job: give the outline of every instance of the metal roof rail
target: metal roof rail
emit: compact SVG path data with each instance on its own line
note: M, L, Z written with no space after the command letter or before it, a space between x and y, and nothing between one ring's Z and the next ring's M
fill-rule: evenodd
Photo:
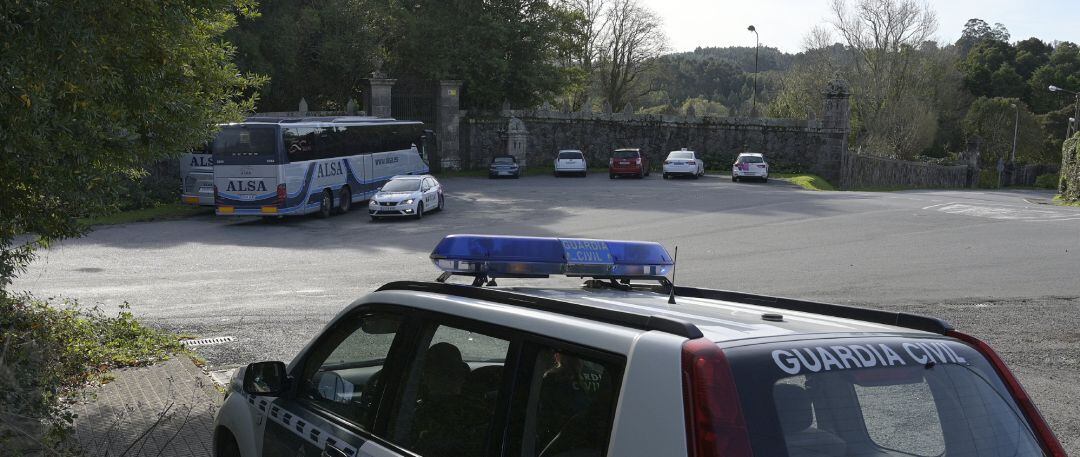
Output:
M399 281L383 285L377 291L391 290L429 292L487 301L530 309L545 311L643 330L654 330L694 339L703 337L703 333L693 323L664 316L637 314L571 302L494 289L455 284L408 281Z
M729 291L676 286L676 296L682 296L727 301L823 315L895 326L941 334L953 330L952 326L943 320L936 318L912 314L833 304L778 297L765 296Z

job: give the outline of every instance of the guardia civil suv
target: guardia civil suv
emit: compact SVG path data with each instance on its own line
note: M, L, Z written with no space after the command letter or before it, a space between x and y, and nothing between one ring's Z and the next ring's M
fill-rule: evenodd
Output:
M393 282L345 307L289 364L259 361L237 372L215 422L215 454L221 456L681 456L1065 456L1061 446L1011 372L988 345L930 317L725 291L673 286L674 259L657 243L575 239L450 235L437 244L430 258L442 273L435 282ZM581 278L582 287L553 289L541 277Z

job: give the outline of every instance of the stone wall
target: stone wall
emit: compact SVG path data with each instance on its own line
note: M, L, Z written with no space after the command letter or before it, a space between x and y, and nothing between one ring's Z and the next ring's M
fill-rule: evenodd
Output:
M1065 142L1063 146L1062 157L1061 178L1059 186L1059 192L1062 198L1067 202L1080 202L1080 132Z
M840 188L846 190L851 189L885 187L920 188L958 188L971 187L974 168L967 165L949 166L936 165L923 162L913 162L847 153L844 158L841 173Z
M461 140L462 167L477 168L485 166L493 155L506 154L509 124L520 121L528 133L528 152L526 160L528 166L551 167L558 149L581 149L591 167L606 167L613 149L630 147L641 148L649 156L657 170L668 152L685 148L698 152L710 169L728 170L739 152L765 152L776 171L798 171L815 173L829 179L838 179L838 161L845 142L829 144L829 136L845 138L846 132L824 127L820 121L755 118L718 118L686 116L661 116L597 113L567 113L542 110L507 110L502 117L481 119L471 118L463 121Z

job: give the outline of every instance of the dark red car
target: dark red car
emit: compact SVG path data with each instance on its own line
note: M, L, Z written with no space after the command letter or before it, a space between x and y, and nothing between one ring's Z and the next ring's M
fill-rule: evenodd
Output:
M615 150L611 159L609 159L609 177L613 179L618 176L630 176L642 178L650 175L650 165L648 157L637 148L625 148Z

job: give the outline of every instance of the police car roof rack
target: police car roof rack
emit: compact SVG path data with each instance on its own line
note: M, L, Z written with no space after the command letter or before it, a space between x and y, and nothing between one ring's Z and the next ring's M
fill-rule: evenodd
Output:
M703 337L703 333L691 322L663 316L636 314L566 301L534 296L518 292L514 292L456 284L407 281L400 281L383 285L378 291L396 290L429 292L487 301L525 308L558 313L564 315L624 326L644 330L654 330L694 339Z
M894 312L849 306L807 301L787 298L757 295L738 292L688 287L675 286L676 295L688 297L727 301L830 316L907 328L941 334L953 330L952 326L943 320L937 318L905 313Z

